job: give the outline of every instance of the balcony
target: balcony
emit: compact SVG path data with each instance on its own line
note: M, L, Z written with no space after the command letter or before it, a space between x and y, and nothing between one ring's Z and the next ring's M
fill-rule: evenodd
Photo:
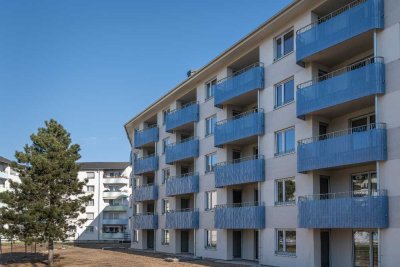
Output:
M388 198L385 191L381 190L370 195L368 193L360 192L332 193L334 194L316 195L299 197L298 206L298 228L357 228L388 228Z
M123 197L128 197L128 192L114 191L104 191L103 194L103 199L115 199Z
M102 223L104 225L126 225L128 224L128 220L127 218L121 219L111 219L103 218Z
M128 210L128 206L124 205L118 205L112 206L114 205L110 205L108 206L107 206L102 210L107 212L109 211L116 212L126 212Z
M199 211L196 209L185 209L183 210L179 210L169 211L166 213L166 217L165 224L166 229L197 229L199 226Z
M135 229L157 229L158 225L158 215L151 213L145 213L143 214L136 214L132 216L132 228Z
M387 160L387 142L386 125L383 123L377 123L344 130L310 138L298 141L298 155L297 164L298 172L304 172L313 170L331 168L335 167L383 160Z
M135 175L139 175L148 172L152 172L158 170L158 156L155 155L155 154L144 157L140 158L139 158L134 161L134 173Z
M183 140L180 142L173 144L171 144L166 147L165 154L166 159L165 160L167 164L172 164L179 161L191 159L199 156L199 141L197 137L194 137Z
M215 166L214 170L215 176L215 187L222 187L232 185L245 184L247 183L260 182L265 180L265 161L263 156L257 155L259 156L254 156L238 159L231 162L227 162L219 163Z
M264 88L264 68L262 63L256 63L241 70L235 73L231 76L219 81L214 88L214 105L217 107L221 107L225 104L230 104L234 100L241 96Z
M178 195L195 193L199 192L199 174L197 173L191 173L183 175L173 177L169 177L166 181L166 195L169 196L173 196Z
M148 201L152 200L156 200L158 197L158 188L156 185L150 184L146 184L148 185L144 185L134 188L133 191L133 198L135 202Z
M166 123L165 130L170 133L174 130L180 129L182 127L190 123L197 122L199 119L199 106L197 102L191 102L179 108L169 112L166 116Z
M215 222L215 229L260 229L265 227L265 206L256 202L254 203L243 203L233 204L217 205L215 208L215 214L214 218Z
M296 42L296 59L298 63L311 61L313 56L322 51L342 43L355 37L374 29L384 28L384 19L383 0L357 0L333 12L306 26L297 31ZM364 39L360 39L362 42Z
M134 148L136 148L138 149L148 144L157 142L159 139L159 130L156 124L155 126L147 128L142 130L138 130L134 132Z
M302 118L308 114L325 115L320 111L329 108L365 97L385 93L385 68L383 58L379 57L374 57L354 64L302 84L298 85L297 96L297 117ZM344 106L336 107L336 108L348 113L351 110L344 110ZM374 100L372 96L369 102L373 103ZM354 103L354 105L350 105L348 109L352 106L360 107ZM330 112L328 109L325 113Z
M104 177L103 180L103 184L128 184L129 182L128 178L122 177Z
M248 112L243 113L232 118L218 122L215 127L214 142L215 147L221 147L225 144L241 142L248 143L257 140L252 140L252 137L260 136L264 134L264 113L262 109L255 109Z
M127 233L120 232L118 233L102 233L102 239L105 240L112 240L116 239L117 240L125 240L127 235Z

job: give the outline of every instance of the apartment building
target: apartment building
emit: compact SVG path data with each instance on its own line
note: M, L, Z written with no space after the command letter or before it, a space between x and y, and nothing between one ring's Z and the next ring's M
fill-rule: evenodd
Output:
M83 226L78 228L74 239L79 242L88 241L123 241L130 240L129 226L128 219L130 214L129 210L129 198L130 194L129 179L131 172L131 168L129 162L81 162L78 178L82 180L88 179L84 189L89 194L93 194L93 199L86 204L86 213L80 216L87 219Z
M10 189L10 181L12 181L16 182L20 181L18 173L13 169L10 167L11 162L10 160L1 156L0 157L0 192L2 192Z
M400 121L398 104L400 100L400 6L399 0L296 0L185 80L124 125L132 148L133 187L132 248L171 253L188 253L200 257L227 260L246 259L270 266L398 266L400 259L397 245L400 238L400 185L396 173L400 173Z

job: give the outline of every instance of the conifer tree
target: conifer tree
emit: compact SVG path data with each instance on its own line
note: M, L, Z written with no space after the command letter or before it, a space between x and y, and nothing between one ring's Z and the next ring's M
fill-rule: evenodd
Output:
M77 178L79 166L76 162L80 157L80 146L72 143L69 133L55 120L45 121L45 128L39 128L37 133L30 136L32 144L24 146L24 152L16 152L15 156L17 160L12 166L20 173L21 183L11 182L11 190L0 194L0 201L6 205L0 209L0 221L8 224L8 235L15 235L24 241L35 240L48 243L48 261L51 266L54 260L54 242L63 241L74 234L77 226L81 225L86 219L79 219L79 214L85 212L85 205L93 196L84 194L83 187L86 181L81 181Z

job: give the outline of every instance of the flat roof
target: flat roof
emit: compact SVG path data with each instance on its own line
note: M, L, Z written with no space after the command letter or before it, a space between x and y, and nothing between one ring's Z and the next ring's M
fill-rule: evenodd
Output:
M109 170L126 169L131 164L128 162L78 162L79 166L80 166L80 170Z

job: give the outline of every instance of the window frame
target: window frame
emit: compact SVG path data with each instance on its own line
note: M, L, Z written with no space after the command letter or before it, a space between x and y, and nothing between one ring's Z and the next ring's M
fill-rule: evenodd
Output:
M218 81L216 76L205 83L205 93L206 91L205 97L205 101L206 101L214 97L214 92L213 85L214 87L217 83Z
M274 85L274 109L278 109L285 106L290 104L294 102L295 100L295 92L294 77L292 76ZM293 81L293 97L290 101L286 102L285 101L285 84L289 83L289 82ZM282 93L281 96L278 95L278 87L281 86L282 90L281 88ZM282 101L280 105L278 105L278 97L280 97Z
M288 55L294 52L295 50L295 33L293 27L290 28L274 38L274 62L278 61ZM293 42L292 44L293 48L292 50L285 53L285 36L290 33L292 33L293 37ZM278 56L278 40L282 41L281 42L281 47L280 56Z
M170 141L171 139L169 136L162 139L162 154L165 154L166 150L166 147L170 144L172 143Z
M208 249L215 249L217 248L218 240L218 234L217 230L213 229L214 230L209 229L205 229L205 248ZM213 241L213 232L215 232L215 241Z
M161 244L164 245L169 245L170 243L170 233L168 229L162 229L162 237Z
M89 179L95 179L95 172L86 172L86 178ZM93 177L89 176L89 174L93 174Z
M275 157L277 157L286 155L291 154L296 152L296 143L295 126L291 126L291 127L286 128L275 132ZM293 150L288 150L286 149L287 145L286 140L286 132L292 131L291 130L295 131L294 132L294 139ZM279 148L278 135L280 134L283 133L282 138L283 136L283 140L282 142L284 147L284 151L280 152L279 153Z
M94 226L88 225L90 226L86 226L85 231L91 233L95 232L94 231Z
M138 243L139 241L139 230L135 229L133 229L133 234L132 232L133 236L132 241L134 243Z
M169 199L164 198L163 200L162 198L162 214L165 214L169 212L170 210L170 204Z
M162 112L162 125L165 125L166 124L166 120L167 114L171 111L170 108L166 108L168 109L164 109Z
M95 190L95 186L93 185L87 185L86 188L86 192L94 192ZM93 190L89 190L89 188L93 188Z
M205 156L205 173L207 174L215 171L214 170L214 169L217 163L216 160L217 162L217 152L213 152L211 153L210 153L206 155ZM208 162L210 158L211 159L214 155L215 157L215 162L214 164L210 164L209 166Z
M205 191L205 211L210 211L214 210L216 205L217 205L217 191L215 190ZM210 200L212 201L210 203L209 199ZM210 195L210 198L209 197Z
M165 184L166 180L171 176L171 169L169 168L166 168L162 169L162 184ZM166 176L166 174L168 171L168 176Z
M295 177L289 177L285 178L277 179L275 181L275 206L287 206L296 205L296 182ZM292 201L287 201L286 190L286 182L289 181L293 181L295 186L294 196L294 200ZM281 183L282 183L282 201L279 200L279 188L278 184Z
M286 229L278 228L280 229L275 229L275 255L283 256L287 256L291 257L296 256L297 252L297 233L296 229ZM287 232L294 232L295 234L295 252L287 252L287 240L286 236ZM279 232L282 232L282 251L279 251Z
M95 219L94 214L94 212L86 212L86 219L89 220L94 220ZM89 214L92 215L92 218L89 218L88 214L89 216Z
M217 117L215 113L214 115L210 116L209 117L205 119L205 137L208 137L214 135L215 131L216 121L217 123ZM213 125L208 124L211 122L211 124L214 119Z
M86 203L86 207L91 207L95 206L94 199L93 198L91 199Z

